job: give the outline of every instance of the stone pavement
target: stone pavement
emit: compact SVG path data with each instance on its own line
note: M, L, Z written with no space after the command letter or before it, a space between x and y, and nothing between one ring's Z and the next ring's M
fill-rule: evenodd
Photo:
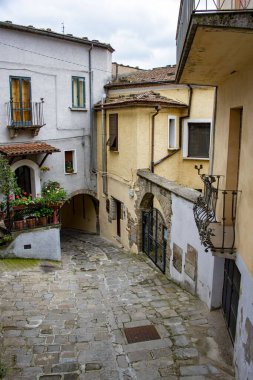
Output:
M129 379L144 380L168 379L175 380L234 379L229 352L231 348L225 327L220 320L220 312L209 312L203 303L170 281L143 255L134 255L120 250L98 236L68 231L62 237L62 264L44 263L28 268L18 268L2 272L0 278L0 309L1 313L0 326L0 361L8 365L9 372L5 380L99 380ZM154 324L161 339L131 343L127 342L123 329ZM217 321L223 325L217 325Z

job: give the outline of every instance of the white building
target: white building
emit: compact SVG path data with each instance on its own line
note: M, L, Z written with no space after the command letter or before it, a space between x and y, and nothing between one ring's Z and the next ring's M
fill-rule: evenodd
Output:
M96 179L92 171L94 167L96 154L93 124L93 104L99 100L103 92L103 87L111 77L111 54L113 50L111 46L95 40L91 41L85 37L79 38L54 32L49 29L37 29L32 26L27 27L13 24L9 21L0 23L0 126L0 152L8 156L17 176L21 187L34 195L41 192L41 185L48 180L57 180L67 191L72 201L63 207L63 225L96 231L96 201L95 197ZM40 170L42 166L47 166L50 170L46 172Z

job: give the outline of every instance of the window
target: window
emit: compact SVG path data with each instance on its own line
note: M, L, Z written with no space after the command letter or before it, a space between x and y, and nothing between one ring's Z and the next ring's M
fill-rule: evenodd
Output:
M12 125L17 125L22 126L31 125L32 121L32 117L31 94L31 79L23 77L10 77L10 83L11 105L11 113Z
M204 120L192 119L184 121L184 137L183 154L184 158L209 159L210 137L211 122L208 120Z
M75 108L85 108L85 78L79 77L72 77L72 107Z
M176 117L172 116L168 116L168 149L177 149L177 145L176 122Z
M76 152L74 150L64 151L65 158L64 156L65 162L65 173L68 174L76 173Z
M109 137L108 144L111 151L118 151L118 114L110 114L109 117Z

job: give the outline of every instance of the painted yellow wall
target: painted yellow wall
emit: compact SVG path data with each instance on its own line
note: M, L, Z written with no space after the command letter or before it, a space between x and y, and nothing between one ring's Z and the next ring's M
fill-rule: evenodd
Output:
M218 98L217 119L215 136L215 148L214 173L226 176L229 141L230 109L243 107L242 119L241 144L238 188L243 192L239 195L237 213L236 243L237 251L242 257L252 275L253 275L253 232L253 177L252 173L253 159L253 138L252 129L253 109L252 105L253 89L253 78L252 67L248 68L239 72L234 74L231 78L220 85L218 91ZM227 179L224 176L223 181L224 187Z
M100 204L100 226L101 234L118 244L122 244L125 248L137 252L137 246L129 247L129 229L127 223L127 213L137 222L135 210L135 198L131 198L128 191L134 188L137 177L137 169L149 169L151 161L151 135L152 115L156 112L154 107L143 108L139 107L130 107L106 110L106 121L107 141L109 136L109 113L118 113L118 152L110 151L108 146L106 147L107 151L107 165L108 199L112 197L118 200L124 204L125 212L124 218L121 221L121 238L119 239L116 234L117 228L115 219L111 221L106 210L106 197L103 193L102 180L102 157L101 112L97 112L97 167L98 171L97 175L98 197ZM199 189L203 188L202 182L193 166L197 164L202 164L206 173L208 172L208 161L183 159L183 154L181 150L170 158L155 167L155 173L173 181L175 181L186 186ZM179 142L179 117L188 115L186 109L171 108L169 109L162 109L155 118L155 143L154 160L156 161L166 156L170 152L168 149L168 115L175 116L177 121L177 133ZM193 89L192 108L190 118L199 119L212 119L213 99L214 91L209 88L199 89ZM168 89L161 94L170 98L187 103L189 98L189 89L184 85L181 90L174 86L172 89ZM112 94L116 95L115 89Z
M78 229L94 233L96 232L96 215L94 206L90 196L84 195L77 195L68 202L66 202L62 208L61 212L62 228L71 228Z

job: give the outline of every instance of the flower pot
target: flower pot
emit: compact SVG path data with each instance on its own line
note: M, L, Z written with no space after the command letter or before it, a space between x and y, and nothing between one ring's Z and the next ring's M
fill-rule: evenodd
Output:
M35 217L31 217L26 219L26 223L28 228L31 229L36 227L36 219Z
M48 225L47 224L47 217L45 216L40 216L38 219L39 225L44 226Z
M15 220L14 223L14 228L17 230L23 230L24 228L24 220Z
M14 211L18 211L23 210L28 206L22 205L14 205L13 208Z

